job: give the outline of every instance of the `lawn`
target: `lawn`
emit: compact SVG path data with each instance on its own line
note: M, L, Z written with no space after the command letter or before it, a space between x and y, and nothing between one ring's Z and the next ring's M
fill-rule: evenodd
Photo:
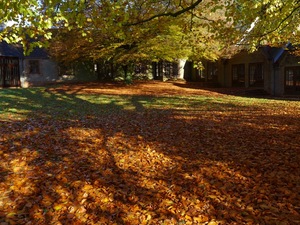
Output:
M202 89L195 84L151 82L145 83L141 82L129 86L120 84L104 83L62 85L39 88L17 89L0 89L0 224L148 224L274 224L279 225L300 224L300 102L296 100L263 98L256 98L249 96L239 96L244 90L220 89Z

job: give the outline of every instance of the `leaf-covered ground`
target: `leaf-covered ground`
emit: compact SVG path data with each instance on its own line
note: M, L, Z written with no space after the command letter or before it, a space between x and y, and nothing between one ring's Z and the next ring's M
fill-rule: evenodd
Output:
M242 89L233 91L229 89L202 89L197 86L180 83L141 82L130 86L118 84L99 83L86 85L67 85L47 88L7 89L0 90L0 224L147 224L272 224L285 225L300 224L300 103L296 100L280 100L233 96L232 93L245 93Z

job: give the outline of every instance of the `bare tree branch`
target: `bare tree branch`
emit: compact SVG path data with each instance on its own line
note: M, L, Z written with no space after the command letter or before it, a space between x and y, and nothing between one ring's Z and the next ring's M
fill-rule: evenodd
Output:
M158 14L152 16L146 19L142 20L132 23L127 23L123 25L127 26L131 26L140 24L148 22L156 18L163 17L176 17L195 8L204 0L197 0L189 6L180 10L179 10L175 12L170 12Z

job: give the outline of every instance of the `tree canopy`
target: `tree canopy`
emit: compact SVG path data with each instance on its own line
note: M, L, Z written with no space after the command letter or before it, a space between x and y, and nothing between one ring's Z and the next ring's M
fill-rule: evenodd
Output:
M11 26L6 26L0 34L0 38L10 42L22 42L26 50L30 50L37 45L45 45L51 43L52 54L65 60L75 60L81 57L90 58L95 60L112 58L119 63L126 63L137 60L158 60L162 59L173 60L180 58L191 58L195 60L200 58L217 59L220 55L231 54L228 50L233 46L241 46L245 48L254 49L261 44L278 45L289 41L296 44L299 42L299 18L300 2L296 0L256 0L252 1L240 0L155 0L151 1L145 0L28 0L2 0L0 4L0 23L6 24L10 21ZM35 41L28 44L28 38Z
M230 18L232 18L233 24L239 31L244 33L243 43L254 47L262 44L277 45L281 45L284 43L291 42L295 44L299 44L299 37L300 1L296 0L257 0L253 1L235 0L231 6L226 9L226 15Z

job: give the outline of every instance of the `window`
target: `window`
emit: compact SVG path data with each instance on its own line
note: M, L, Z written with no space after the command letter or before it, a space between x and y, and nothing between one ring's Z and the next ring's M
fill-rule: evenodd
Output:
M263 67L262 63L253 63L249 64L249 80L250 86L263 86L263 79L264 81L263 72Z
M300 91L300 66L298 67L287 67L285 70L285 86L287 90L296 91Z
M236 65L232 65L232 76L233 86L244 86L245 78L245 65L243 64L234 64Z
M208 62L207 65L207 80L212 80L216 81L218 77L218 73L217 75L218 71L217 64L214 62Z
M32 74L38 74L40 73L39 62L38 60L29 60L29 73Z

